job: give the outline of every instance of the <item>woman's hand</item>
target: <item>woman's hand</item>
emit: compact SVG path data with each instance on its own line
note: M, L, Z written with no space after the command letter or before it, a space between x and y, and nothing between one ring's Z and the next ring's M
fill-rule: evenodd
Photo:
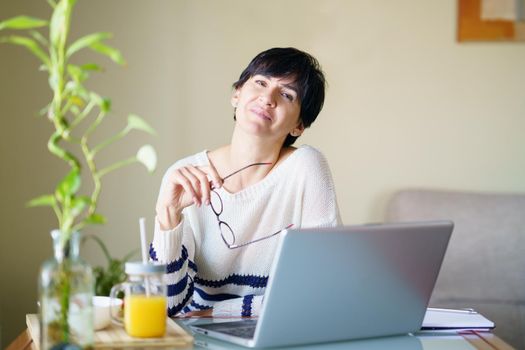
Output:
M180 223L182 210L187 207L193 204L200 206L203 204L209 205L211 188L219 188L222 184L222 180L213 165L196 167L196 166L189 165L174 170L169 174L163 190L160 194L156 206L156 212L159 223L162 230L169 230L174 228Z

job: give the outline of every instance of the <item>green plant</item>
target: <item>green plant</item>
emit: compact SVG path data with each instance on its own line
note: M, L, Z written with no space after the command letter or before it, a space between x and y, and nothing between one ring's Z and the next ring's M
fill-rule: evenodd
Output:
M49 139L47 146L50 152L70 165L70 171L57 185L53 194L48 194L35 198L28 203L29 206L50 206L57 216L59 228L67 241L73 231L81 229L90 224L102 224L106 221L105 217L96 212L98 199L101 189L101 179L107 174L124 166L137 162L143 163L149 171L154 171L156 164L156 155L152 146L146 145L140 148L135 156L100 168L95 160L97 154L111 144L121 139L133 130L140 130L154 135L154 130L139 116L132 114L128 116L128 122L125 128L111 137L93 146L89 145L90 137L111 112L111 101L88 89L84 84L92 72L101 71L100 65L90 63L79 65L71 63L71 58L84 49L90 49L108 57L118 64L125 64L122 53L102 42L111 37L111 33L99 32L84 36L69 44L67 39L69 34L71 13L76 0L49 1L53 11L50 21L24 16L19 16L0 22L0 29L27 30L27 36L11 35L0 37L0 43L9 43L25 47L41 61L41 70L48 72L52 99L42 112L54 126L54 131ZM84 161L93 182L93 187L89 196L80 194L82 161ZM36 29L49 28L48 39Z
M95 278L95 294L102 296L109 296L111 288L115 285L122 282L126 279L125 268L125 263L131 258L138 253L139 249L135 249L127 254L121 259L116 259L112 257L103 241L98 237L94 235L88 235L84 237L83 242L85 242L89 239L94 240L98 245L102 251L107 261L107 264L105 268L101 266L94 267L93 271Z
M42 206L51 207L57 217L61 243L64 247L68 245L73 232L80 230L89 225L106 223L106 218L96 210L104 176L124 166L138 162L144 164L149 171L154 171L156 164L156 153L151 145L143 145L134 156L102 167L96 162L97 154L135 130L154 134L154 130L139 116L132 114L128 116L126 127L102 142L92 145L91 137L111 112L111 101L86 87L85 83L92 73L101 71L101 66L91 63L76 65L70 60L84 50L88 49L108 57L117 64L125 64L121 52L103 42L111 37L111 33L101 32L93 33L79 38L71 43L68 39L72 13L76 0L47 0L53 10L49 21L23 15L8 19L0 22L0 31L7 30L22 31L25 35L13 34L0 36L0 43L7 43L21 46L29 50L41 63L40 69L48 73L48 81L52 95L50 103L42 109L41 115L47 117L54 127L46 147L51 153L69 165L69 171L58 183L53 192L33 199L27 205L31 207ZM64 279L59 290L62 316L60 323L64 342L68 341L68 331L67 316L69 304L68 266L66 261L62 265ZM81 174L84 169L92 181L91 189L81 185Z

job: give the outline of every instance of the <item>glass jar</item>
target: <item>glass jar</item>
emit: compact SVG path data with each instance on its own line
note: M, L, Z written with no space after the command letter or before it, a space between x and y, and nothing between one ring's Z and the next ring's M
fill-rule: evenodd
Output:
M117 298L121 292L124 294L124 315L123 319L114 313L111 315L114 322L123 325L126 331L130 336L143 338L158 337L163 337L166 331L167 310L166 286L164 280L164 276L166 269L166 265L160 265L148 263L136 262L129 262L125 264L125 271L129 278L124 282L116 285L111 289L110 298Z
M53 241L54 257L43 264L39 276L40 324L40 349L62 348L68 346L73 349L78 348L84 349L93 347L94 333L92 300L94 293L94 281L91 267L79 258L80 232L74 232L68 237L58 230L53 230L51 234Z

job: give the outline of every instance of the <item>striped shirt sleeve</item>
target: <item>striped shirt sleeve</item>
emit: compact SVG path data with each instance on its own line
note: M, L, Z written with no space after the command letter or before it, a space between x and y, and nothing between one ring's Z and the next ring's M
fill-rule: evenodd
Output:
M198 269L194 261L195 246L193 237L190 226L186 224L183 216L182 222L173 230L165 231L161 230L157 219L155 225L155 232L153 241L150 247L150 258L167 265L165 279L167 286L168 310L168 316L174 316L180 312L188 305L192 302L194 290L194 279Z

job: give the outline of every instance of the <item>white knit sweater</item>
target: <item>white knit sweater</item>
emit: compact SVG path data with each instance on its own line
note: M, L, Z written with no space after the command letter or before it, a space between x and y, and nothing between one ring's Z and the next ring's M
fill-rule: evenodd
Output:
M150 248L151 259L167 264L168 312L170 316L183 312L213 308L213 315L250 316L258 315L267 283L270 269L280 235L236 249L229 249L222 240L216 217L211 208L205 205L198 207L193 205L183 210L182 222L172 230L164 232L156 221L154 238ZM326 160L320 152L312 147L303 145L269 173L264 179L236 193L230 193L223 188L216 190L222 199L224 208L220 219L228 223L235 235L238 245L273 233L291 224L296 228L335 226L341 224L332 177ZM183 159L170 166L166 174L173 169L187 165L209 165L208 153L204 151ZM164 190L165 174L160 191Z

